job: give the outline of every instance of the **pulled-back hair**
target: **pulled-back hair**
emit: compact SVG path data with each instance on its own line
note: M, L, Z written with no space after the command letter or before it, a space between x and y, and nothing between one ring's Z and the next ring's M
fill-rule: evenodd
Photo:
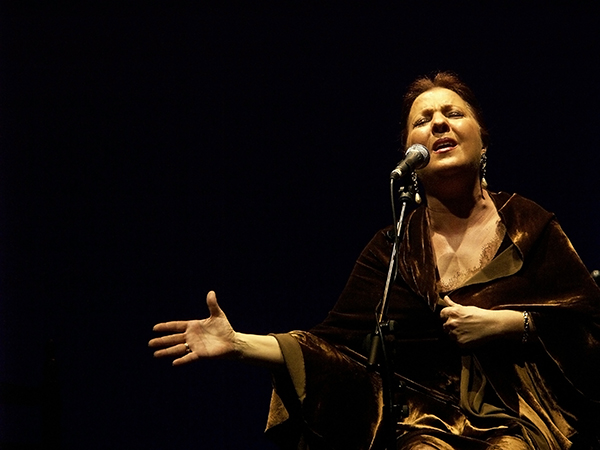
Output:
M400 139L402 148L405 148L408 134L408 118L412 106L416 98L423 93L434 88L446 88L458 94L469 106L473 114L481 129L481 137L484 147L488 147L490 138L489 133L484 123L481 109L477 100L472 90L454 73L445 71L441 71L429 76L423 76L418 78L410 84L403 99L400 124L402 128Z

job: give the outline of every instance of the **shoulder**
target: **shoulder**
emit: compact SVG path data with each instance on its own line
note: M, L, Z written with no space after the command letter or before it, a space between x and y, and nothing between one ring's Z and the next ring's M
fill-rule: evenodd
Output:
M490 196L494 202L499 212L508 213L512 215L516 214L518 212L525 212L528 214L534 214L544 219L550 219L554 217L554 214L548 211L537 203L527 198L515 193L508 193L500 191L496 193L492 192L489 192Z
M551 223L556 223L555 215L545 209L537 203L518 194L511 194L503 192L495 193L489 193L495 204L502 221L506 227L508 235L524 255L525 255L537 239L541 236Z

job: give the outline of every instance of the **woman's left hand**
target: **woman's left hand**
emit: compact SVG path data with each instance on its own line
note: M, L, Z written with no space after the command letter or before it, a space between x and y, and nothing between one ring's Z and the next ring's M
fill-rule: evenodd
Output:
M465 306L455 303L447 295L444 300L448 306L441 310L440 317L443 322L443 330L462 347L469 348L477 347L488 341L501 338L519 340L523 332L523 316L521 312L510 310L488 310L473 306Z

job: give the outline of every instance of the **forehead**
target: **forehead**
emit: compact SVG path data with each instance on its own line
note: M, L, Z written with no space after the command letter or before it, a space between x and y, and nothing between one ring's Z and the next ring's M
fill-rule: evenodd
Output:
M426 110L435 110L444 108L450 106L455 106L468 109L470 110L468 103L464 101L460 95L453 91L445 88L441 88L435 87L419 95L414 101L411 107L410 115L416 114Z

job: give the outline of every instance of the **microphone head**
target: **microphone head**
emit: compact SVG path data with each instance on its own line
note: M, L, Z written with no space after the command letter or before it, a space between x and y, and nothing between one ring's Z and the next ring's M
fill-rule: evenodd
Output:
M390 176L393 179L397 179L405 177L415 170L425 167L429 163L430 155L426 147L420 144L412 144L406 151L403 159L391 173Z
M410 168L413 170L420 169L426 166L429 162L430 158L430 154L428 150L424 145L420 144L413 144L406 150L405 155L405 159L409 158L414 161Z

